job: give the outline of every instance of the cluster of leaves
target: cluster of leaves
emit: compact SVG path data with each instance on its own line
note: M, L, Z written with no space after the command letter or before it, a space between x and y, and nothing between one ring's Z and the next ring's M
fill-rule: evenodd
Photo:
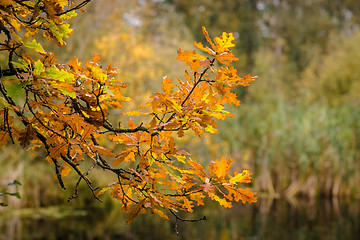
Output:
M202 204L206 196L226 207L231 207L232 201L256 202L255 193L248 188L242 188L241 184L251 182L251 172L247 170L231 173L230 166L231 160L224 157L211 163L208 170L191 158L189 153L177 147L175 139L183 137L186 132L192 131L200 137L204 132L217 133L216 120L233 116L223 108L225 104L241 105L239 101L231 90L236 85L246 86L256 78L250 76L238 77L236 69L229 64L238 60L231 52L234 38L232 34L224 33L212 41L204 27L203 32L210 46L205 46L201 43L193 43L200 49L206 52L207 56L191 51L178 50L178 59L185 62L191 69L185 72L184 79L178 78L176 82L166 77L162 80L162 92L155 93L147 103L136 111L121 113L128 116L128 123L120 122L115 125L109 121L110 109L121 109L130 99L121 94L121 90L128 86L116 77L116 69L109 64L105 67L100 65L98 56L83 64L76 58L67 64L60 64L53 53L45 51L34 37L40 34L61 46L65 45L64 39L73 31L65 21L76 15L75 10L81 9L89 0L77 4L62 0L50 0L28 1L6 0L1 5L0 31L5 35L5 41L1 42L1 51L9 53L8 69L1 69L0 96L0 145L18 141L22 147L32 149L44 147L47 153L46 160L53 164L57 178L61 187L65 188L62 179L72 171L79 175L79 182L84 180L96 199L107 190L111 191L111 196L121 202L125 213L129 213L128 224L140 213L148 211L169 219L164 210L168 210L176 216L175 212L180 210L192 212L194 207ZM99 191L92 186L89 175L96 166L114 174L117 180ZM100 145L104 137L120 147L118 153L106 146ZM146 123L135 124L130 116L141 116L147 119ZM86 171L81 166L83 161L92 161L93 165ZM220 68L215 65L216 61L221 64Z

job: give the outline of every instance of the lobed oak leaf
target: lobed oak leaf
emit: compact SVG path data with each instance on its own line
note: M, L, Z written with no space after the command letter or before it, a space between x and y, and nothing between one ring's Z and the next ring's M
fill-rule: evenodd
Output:
M188 159L187 163L193 168L194 172L194 174L198 176L203 180L205 181L206 178L208 178L204 170L202 165L201 165L195 161L194 162L191 158L189 159Z
M72 167L65 162L60 166L59 172L60 171L61 176L64 177L68 176L73 169Z
M212 192L210 192L209 195L212 200L217 201L220 205L225 207L226 208L231 208L232 206L231 202L226 201L226 199L225 198L221 198L214 193Z
M178 55L179 55L177 59L185 62L188 67L189 65L194 72L195 72L201 67L202 61L207 59L206 57L201 55L202 54L197 54L195 50L191 51L181 51L181 49L178 50Z
M100 55L93 55L92 60L92 62L96 63L101 59Z
M178 137L181 138L184 136L184 133L182 125L181 125L178 131L177 132Z
M131 149L128 149L124 151L118 155L116 156L116 160L111 164L114 166L116 166L125 161L125 162L129 162L130 160L135 161L135 153L133 152L133 148L129 148Z
M146 199L147 198L144 198L140 200L130 211L129 216L126 220L126 224L127 224L131 223L140 212L140 210L144 207L143 204L145 203Z
M203 51L215 56L216 54L216 52L212 50L212 49L208 47L204 47L202 43L200 41L199 43L195 41L192 43L198 48L202 50L203 50Z
M24 148L30 144L30 141L36 137L36 133L32 125L33 124L28 124L25 129L19 132L20 137L18 139L20 143L20 145Z
M229 48L233 47L236 45L231 42L236 39L233 37L233 33L229 33L223 32L222 36L218 37L215 38L214 41L218 48L218 54L221 53L228 51L229 51Z
M231 184L242 183L250 183L252 178L251 175L253 174L248 170L243 170L243 172L241 173L235 172L235 173L234 177L231 177L229 181Z
M208 33L205 27L203 25L202 30L203 34L208 42L211 46L214 51L216 52L217 50L217 45L216 47L210 38Z
M162 218L168 220L169 220L168 216L162 211L156 208L155 209L154 207L153 212L158 215Z
M238 188L233 192L234 196L234 200L238 202L239 201L241 200L244 205L247 201L249 203L253 203L257 202L257 198L255 197L256 193L257 192L253 192L249 191L252 189L248 188L244 189Z
M34 38L31 43L30 41L25 41L24 44L25 47L35 50L37 52L44 54L46 53L44 49L43 48L40 43L37 43L37 42Z
M223 178L227 175L230 168L230 163L232 162L230 158L226 159L224 156L219 160L221 161L216 160L216 161L211 163L209 167L210 173L211 176L216 175L217 178Z
M80 73L81 71L81 62L77 61L80 60L76 57L74 57L74 60L70 60L70 68L76 73Z
M111 149L106 148L101 146L93 145L91 148L99 153L99 154L107 156L113 157L114 154L112 153Z
M163 86L162 88L165 93L169 95L172 93L172 89L175 87L171 85L172 81L171 79L170 79L166 76L163 77L162 86Z
M218 133L217 129L212 126L213 125L208 124L205 128L205 131L210 132L208 133L214 134Z
M204 205L204 201L203 201L205 197L201 192L194 192L196 193L191 193L190 195L190 199L191 199L196 202L197 206Z
M34 68L33 72L35 76L39 76L44 72L45 72L44 66L42 62L39 60L37 60L34 64Z
M10 140L10 136L8 132L4 131L0 131L0 144L1 146L6 144L8 140L9 138Z

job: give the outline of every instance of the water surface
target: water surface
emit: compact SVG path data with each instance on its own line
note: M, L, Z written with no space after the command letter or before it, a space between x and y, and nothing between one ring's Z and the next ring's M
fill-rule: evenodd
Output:
M225 209L209 203L206 208L199 208L195 214L181 216L185 218L199 218L205 215L208 220L194 223L179 222L177 228L180 235L176 235L175 228L176 223L174 218L167 222L159 218L148 215L139 216L131 225L125 225L125 217L117 207L109 206L87 209L78 209L68 206L57 208L15 210L5 214L0 212L0 239L75 239L127 239L131 240L142 239L204 239L208 240L235 239L260 240L264 239L273 240L304 240L339 240L360 239L360 201L345 202L337 200L324 200L320 201L298 200L258 199L257 204L247 205L238 204L231 209Z

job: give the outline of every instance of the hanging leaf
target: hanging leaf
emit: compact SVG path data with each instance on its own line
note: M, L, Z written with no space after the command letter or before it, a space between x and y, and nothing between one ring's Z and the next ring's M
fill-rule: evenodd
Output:
M40 53L45 54L46 54L46 53L42 46L40 45L42 44L36 43L38 42L34 39L30 42L28 41L24 42L24 46L28 48L32 49Z

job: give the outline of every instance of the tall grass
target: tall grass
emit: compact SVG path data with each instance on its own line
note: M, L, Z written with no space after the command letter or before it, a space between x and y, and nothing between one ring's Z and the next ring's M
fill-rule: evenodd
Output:
M320 103L309 104L299 103L290 103L280 98L275 98L264 103L245 103L235 114L235 119L231 119L220 124L220 135L214 138L219 145L228 146L228 152L236 158L239 166L248 167L255 172L255 185L258 190L272 194L284 194L289 197L296 195L304 195L309 197L322 196L330 197L339 196L344 196L360 197L360 190L358 185L360 178L360 109L350 104L333 107Z

